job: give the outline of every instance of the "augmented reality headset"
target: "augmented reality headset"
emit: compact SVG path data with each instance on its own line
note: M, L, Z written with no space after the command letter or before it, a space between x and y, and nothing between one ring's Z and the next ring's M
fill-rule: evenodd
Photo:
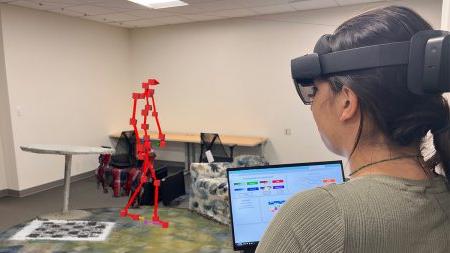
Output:
M446 31L432 30L417 32L410 41L398 42L368 46L333 52L332 53L330 48L323 45L328 45L326 41L329 35L325 35L318 41L312 54L308 54L291 60L291 68L292 76L297 91L302 100L306 104L311 104L314 93L314 80L324 76L337 75L344 72L383 67L401 65L407 66L407 86L410 91L416 94L436 94L450 91L450 33Z

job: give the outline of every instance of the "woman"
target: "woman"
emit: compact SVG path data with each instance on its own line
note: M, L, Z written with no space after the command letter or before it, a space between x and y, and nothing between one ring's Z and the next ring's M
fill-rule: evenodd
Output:
M433 172L437 164L450 176L450 128L448 103L441 94L429 95L415 95L408 90L406 66L397 65L347 72L314 80L311 109L323 141L329 150L348 159L351 180L341 185L333 185L300 193L287 202L273 220L259 244L256 252L280 253L285 252L450 252L450 194L447 187L448 179ZM408 8L391 6L366 12L345 22L332 35L328 35L318 47L327 47L333 52L352 48L396 42L409 41L416 32L433 29L424 19ZM424 138L429 131L433 135L436 152L425 162L421 151Z

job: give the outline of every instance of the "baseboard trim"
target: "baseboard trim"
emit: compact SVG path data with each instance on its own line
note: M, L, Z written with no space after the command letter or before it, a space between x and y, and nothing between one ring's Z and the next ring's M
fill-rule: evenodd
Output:
M14 197L24 197L38 193L44 191L57 187L65 185L64 184L64 179L59 179L61 180L58 180L41 185L22 190L19 191L10 189L2 190L0 192L0 198L3 197L7 196ZM93 170L78 174L80 175L71 176L71 183L74 182L88 178L94 176L94 170Z
M0 190L0 198L8 196L8 189L3 189L5 190Z

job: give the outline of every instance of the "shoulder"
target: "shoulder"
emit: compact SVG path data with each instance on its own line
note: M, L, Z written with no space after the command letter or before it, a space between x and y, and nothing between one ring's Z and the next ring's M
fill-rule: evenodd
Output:
M335 200L326 188L317 188L312 190L299 193L290 199L280 210L272 221L258 247L258 252L341 252L343 248L345 229L343 218Z
M336 199L330 192L329 186L323 188L319 188L299 193L292 197L280 211L280 215L291 217L296 219L297 222L292 223L292 226L295 231L306 230L318 233L335 230L339 227L343 227L343 221L342 214Z
M394 184L388 180L384 180L377 177L365 177L363 178L353 179L342 184L336 185L330 185L323 188L335 201L337 205L343 212L350 211L358 207L361 207L361 205L355 205L356 202L362 204L367 203L367 204L380 199L382 200L389 197L390 195L394 195L397 193L398 187Z
M321 187L310 190L305 191L295 194L285 205L287 208L293 205L295 206L297 204L301 204L301 206L312 204L319 204L322 202L331 203L328 201L333 201L333 197L329 192L330 185L326 187Z

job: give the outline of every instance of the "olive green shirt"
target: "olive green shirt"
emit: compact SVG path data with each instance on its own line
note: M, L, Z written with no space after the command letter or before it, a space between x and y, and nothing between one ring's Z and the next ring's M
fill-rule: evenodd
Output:
M386 176L372 175L353 179L343 184L329 186L299 193L289 200L281 209L272 221L260 242L256 253L311 252L409 252L450 252L450 195L446 185L445 178L440 176L429 180L409 180Z

